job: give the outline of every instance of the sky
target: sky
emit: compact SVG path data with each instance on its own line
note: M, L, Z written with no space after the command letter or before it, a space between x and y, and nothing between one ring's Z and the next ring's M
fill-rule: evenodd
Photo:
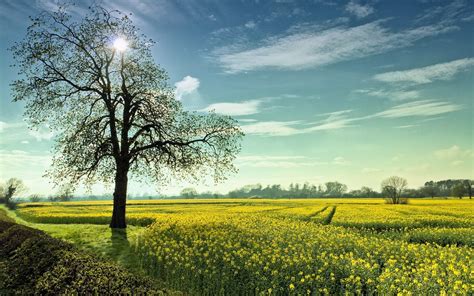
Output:
M306 1L194 0L118 0L114 1L98 1L105 7L132 13L132 20L149 37L157 42L153 49L154 60L168 71L176 96L187 110L210 110L236 118L246 135L242 143L242 150L235 162L239 172L229 175L228 181L215 185L209 181L191 185L201 191L226 191L248 184L280 184L287 186L292 182L320 184L337 179L352 189L368 186L378 190L383 179L395 175L406 178L410 187L419 187L426 181L453 178L474 178L473 102L474 96L474 1L413 0L399 1L343 1L321 0ZM0 0L0 180L16 177L23 179L31 193L49 194L54 190L48 179L41 177L50 164L53 133L46 129L30 130L23 120L23 103L12 103L10 85L17 75L8 47L23 37L29 23L28 16L56 8L56 0ZM176 193L188 185L178 181L169 184L139 184L132 181L129 191L136 194ZM91 1L78 1L73 12L81 16ZM112 189L95 186L95 192L107 192Z

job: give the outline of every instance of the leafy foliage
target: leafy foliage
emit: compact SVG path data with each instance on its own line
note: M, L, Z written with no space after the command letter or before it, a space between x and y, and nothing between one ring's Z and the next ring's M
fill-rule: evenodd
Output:
M0 220L0 293L9 295L14 294L20 295L39 294L43 295L90 294L110 295L125 294L139 294L162 295L166 293L155 289L153 283L148 279L133 275L116 265L79 252L73 246L59 240L50 237L41 231L20 225Z
M233 118L212 113L202 114L184 111L180 102L175 99L174 92L168 85L166 72L154 62L151 52L152 41L141 35L128 16L118 11L109 11L95 4L83 19L73 18L63 6L54 12L45 12L32 19L25 38L11 47L19 70L20 78L13 82L14 101L26 101L26 116L33 127L37 127L43 124L55 129L56 141L52 170L48 173L56 182L76 184L82 182L89 185L95 182L115 183L114 198L116 202L111 227L125 228L125 204L129 171L135 177L162 183L169 181L172 176L182 179L197 180L211 175L217 183L225 178L228 171L236 171L232 161L240 150L240 139L244 135ZM127 41L127 50L119 52L113 47L113 43L118 37Z

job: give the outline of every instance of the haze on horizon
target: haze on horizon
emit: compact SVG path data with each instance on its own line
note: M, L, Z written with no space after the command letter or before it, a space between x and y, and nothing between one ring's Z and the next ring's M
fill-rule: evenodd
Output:
M135 24L149 37L157 41L153 53L156 61L168 71L171 85L176 86L176 96L188 110L211 110L237 118L246 134L236 164L240 171L216 187L210 182L193 186L200 191L227 191L248 184L281 184L286 186L293 182L317 184L336 180L346 184L352 189L368 186L378 190L382 179L396 174L408 179L409 187L417 187L429 180L474 178L474 134L473 130L474 66L474 3L469 1L368 1L277 1L273 2L247 1L129 1L99 2L108 7L131 13ZM57 7L54 0L21 1L5 0L0 3L0 105L0 181L13 177L22 178L31 193L50 194L52 186L42 176L50 161L49 151L55 135L46 127L39 130L29 130L23 120L23 104L11 102L10 82L17 76L8 48L23 37L29 22L28 16ZM177 183L171 186L131 184L129 193L176 193L189 184ZM72 10L80 17L89 1L83 1ZM93 190L98 193L110 192L99 186Z

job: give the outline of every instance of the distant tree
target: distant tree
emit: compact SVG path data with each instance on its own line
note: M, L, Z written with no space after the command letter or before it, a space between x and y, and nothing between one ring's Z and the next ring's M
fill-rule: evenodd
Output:
M463 199L462 198L467 192L465 185L460 183L460 184L455 185L452 189L452 195L459 198L459 199Z
M182 190L180 195L185 198L195 198L198 194L196 190L196 189L189 187L190 188L185 188Z
M467 194L469 197L469 199L472 199L473 192L474 190L473 185L474 187L474 181L472 180L464 180L463 183L464 187L465 186Z
M424 191L423 192L422 188L417 189L413 189L409 188L411 189L405 189L404 194L405 197L416 198L420 198L425 196Z
M360 191L361 191L362 196L365 197L375 197L379 194L371 188L364 186L363 186Z
M339 197L343 195L347 190L347 186L346 185L336 181L332 182L326 182L325 184L326 188L325 195L331 197Z
M22 180L15 178L9 178L2 187L1 197L2 197L1 201L6 204L10 204L11 203L13 198L18 195L24 193L27 189Z
M59 201L69 201L73 199L73 194L75 190L74 186L71 184L63 184L59 189L58 193L57 194L57 198L55 198Z
M403 202L403 201L401 197L408 184L406 179L396 176L392 176L382 181L381 186L382 193L384 194L390 203L395 204L399 204Z
M421 190L425 195L430 197L433 198L437 195L439 194L439 187L432 181L430 181L425 183Z
M39 202L41 199L39 195L37 194L31 194L29 198L30 202Z
M240 148L240 141L243 134L235 119L212 112L205 114L184 111L180 102L175 99L175 91L169 86L167 73L155 63L151 51L153 41L145 38L133 24L128 16L118 11L109 11L94 4L85 16L73 17L64 6L53 12L45 12L32 19L25 38L11 48L20 74L18 79L12 83L14 100L26 102L26 116L31 126L35 127L45 124L55 129L55 144L52 169L48 174L58 183L66 182L92 184L98 181L114 184L113 209L110 228L126 228L126 203L129 175L150 179L156 182L168 182L171 177L196 180L211 175L217 183L225 178L228 171L235 171L233 161Z

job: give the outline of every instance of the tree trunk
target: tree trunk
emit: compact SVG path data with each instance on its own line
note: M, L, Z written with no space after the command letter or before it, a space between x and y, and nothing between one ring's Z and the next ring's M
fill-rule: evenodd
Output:
M110 226L112 228L117 228L122 229L126 228L126 205L127 191L128 179L127 175L128 173L128 169L117 165L117 170L115 178L115 187L113 195L113 212L111 221Z

